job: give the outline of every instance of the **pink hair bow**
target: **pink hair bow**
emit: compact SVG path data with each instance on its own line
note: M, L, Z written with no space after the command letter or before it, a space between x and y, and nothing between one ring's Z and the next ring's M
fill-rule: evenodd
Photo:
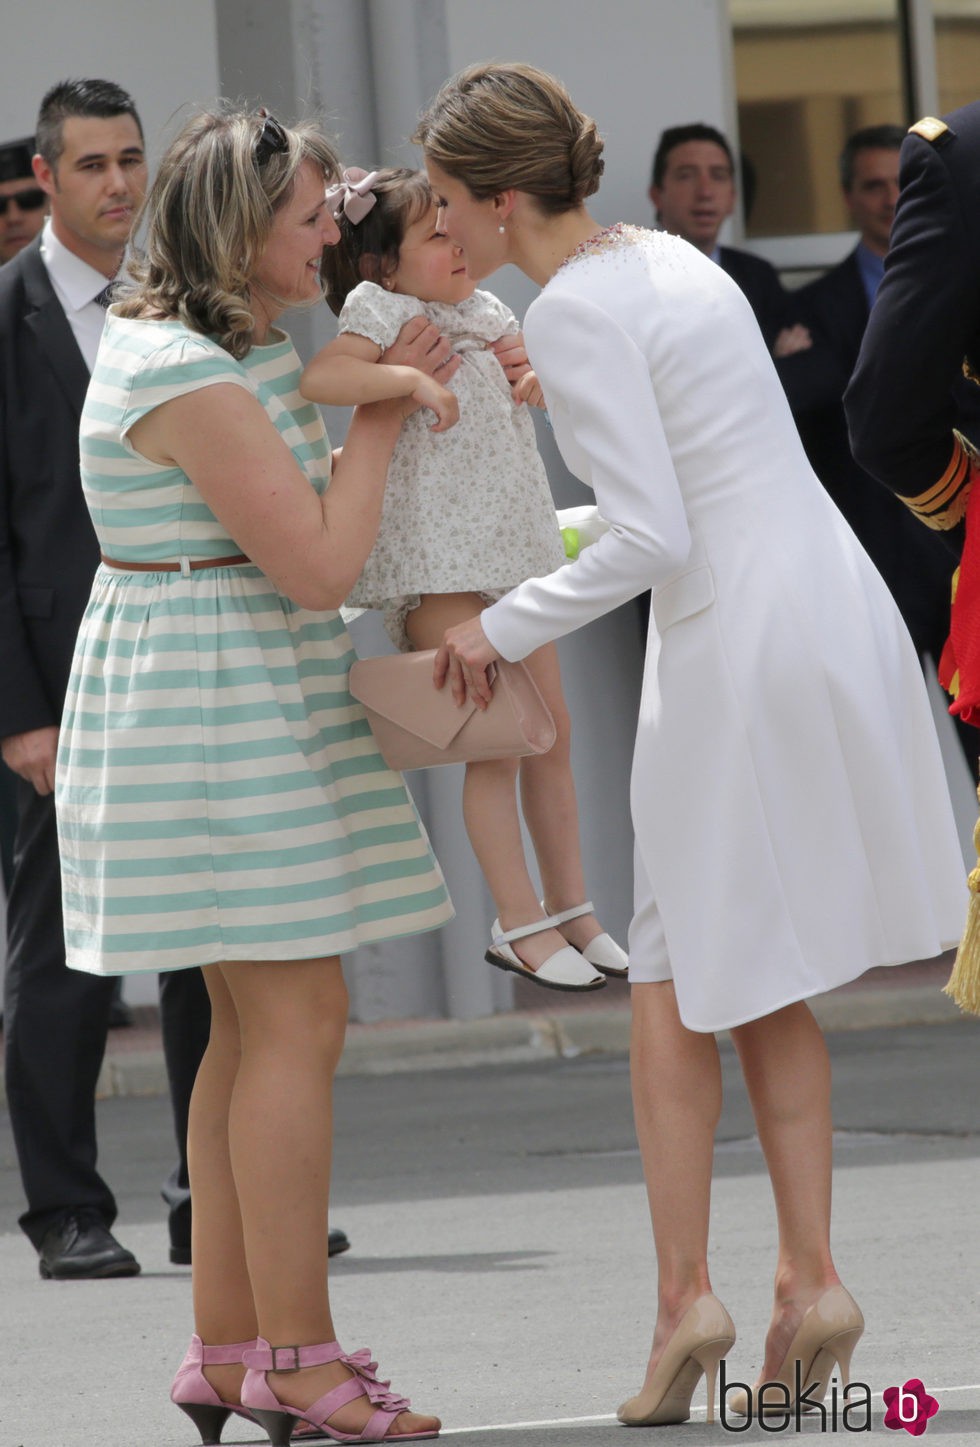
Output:
M374 206L377 199L371 190L378 176L378 171L366 172L357 166L343 170L340 182L326 189L326 202L336 220L343 213L352 224L358 225Z

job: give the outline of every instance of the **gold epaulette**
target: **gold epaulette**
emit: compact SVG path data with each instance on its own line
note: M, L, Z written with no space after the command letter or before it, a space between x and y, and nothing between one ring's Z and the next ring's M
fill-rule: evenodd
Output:
M909 134L916 134L932 144L937 144L942 138L952 134L947 124L942 120L932 116L925 116L909 127Z
M917 496L901 498L924 525L943 532L954 527L962 520L975 474L980 464L980 455L971 442L954 428L954 445L949 465L938 482Z

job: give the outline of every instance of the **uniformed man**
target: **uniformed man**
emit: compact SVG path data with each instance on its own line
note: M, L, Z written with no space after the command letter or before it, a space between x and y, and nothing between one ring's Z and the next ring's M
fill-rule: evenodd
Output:
M883 277L899 190L900 151L906 135L903 127L887 124L862 128L849 137L838 159L842 192L859 237L856 247L836 266L794 294L796 304L813 337L813 347L784 362L780 373L813 468L881 573L897 603L924 665L927 655L938 666L949 631L951 578L958 561L944 534L925 529L903 503L853 460L842 400L859 355L864 332ZM957 733L972 776L977 777L980 731L957 720ZM980 390L960 377L955 386L980 398ZM974 397L958 398L968 405Z
M963 520L977 453L967 434L977 423L967 410L972 398L954 385L963 372L980 379L980 223L980 101L938 120L929 116L912 127L901 150L900 193L885 270L845 401L854 456L865 468L899 495L926 525L946 532Z
M980 389L953 390L959 376L980 379L980 121L980 101L938 119L929 116L912 127L902 146L899 197L885 272L844 401L856 460L900 496L925 525L950 535L966 520L966 536L944 676L956 698L954 709L965 721L980 725L980 488L974 487L980 456L966 432L976 420L969 415ZM980 866L970 876L971 902L966 930L948 990L962 1007L980 1014Z

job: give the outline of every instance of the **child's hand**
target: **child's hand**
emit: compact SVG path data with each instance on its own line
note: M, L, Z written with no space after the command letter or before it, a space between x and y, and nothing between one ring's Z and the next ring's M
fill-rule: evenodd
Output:
M430 430L437 432L446 432L459 420L459 404L456 395L429 376L421 375L417 386L411 395L413 401L434 411L436 415L436 422L430 425Z
M522 333L506 334L489 345L495 354L503 369L508 382L512 387L531 370Z
M524 403L541 408L545 406L543 391L534 370L528 370L512 388L514 400L517 405Z
M490 346L500 362L511 389L515 405L528 404L541 407L545 406L542 390L530 365L521 332L502 336Z

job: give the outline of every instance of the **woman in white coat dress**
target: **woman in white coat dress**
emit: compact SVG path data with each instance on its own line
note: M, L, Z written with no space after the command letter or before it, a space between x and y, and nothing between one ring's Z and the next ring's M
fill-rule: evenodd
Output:
M774 1308L757 1389L729 1396L728 1410L785 1409L788 1393L771 1382L819 1399L835 1364L844 1380L864 1319L837 1276L830 1251L831 1133L829 1062L822 1036L805 1000L876 967L935 955L958 940L962 914L962 864L932 720L915 651L887 589L808 466L771 360L745 297L718 266L680 239L621 225L603 231L583 208L602 171L602 141L556 80L527 66L473 66L444 85L416 131L448 231L478 281L510 261L544 289L526 314L525 337L566 465L591 488L611 530L568 567L522 584L473 620L449 631L435 670L457 696L488 697L484 666L499 656L515 661L651 587L653 599L631 789L635 836L635 914L630 933L633 1092L659 1266L659 1314L644 1388L619 1411L631 1425L683 1421L703 1370L712 1407L715 1368L735 1338L730 1317L711 1292L706 1261L713 1138L722 1102L716 1032L732 1030L773 1184L779 1231Z

